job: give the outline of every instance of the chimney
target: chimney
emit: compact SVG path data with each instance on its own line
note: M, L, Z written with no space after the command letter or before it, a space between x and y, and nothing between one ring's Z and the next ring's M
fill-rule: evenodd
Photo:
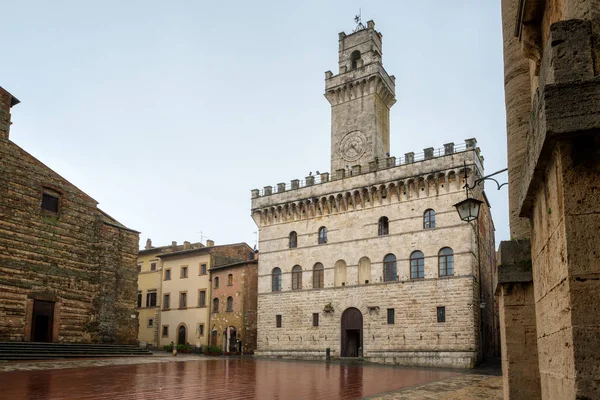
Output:
M11 116L10 109L15 105L19 104L21 102L13 96L7 91L0 87L0 139L9 139L9 134L11 122Z
M172 246L171 244L172 250L176 250L177 246L177 242L176 241L172 241Z
M213 247L214 245L214 241L212 240L207 240L206 243L206 247Z
M148 238L146 242L145 249L147 250L152 248L152 242L150 238Z
M188 241L184 241L183 249L186 250L192 249L191 248L191 243Z

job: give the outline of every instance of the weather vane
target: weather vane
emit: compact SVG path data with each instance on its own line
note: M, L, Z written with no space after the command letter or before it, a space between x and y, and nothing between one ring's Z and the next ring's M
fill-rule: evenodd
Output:
M354 20L357 25L356 29L353 31L356 32L360 30L365 29L365 27L362 22L361 19L361 8L359 8L359 14L354 17Z

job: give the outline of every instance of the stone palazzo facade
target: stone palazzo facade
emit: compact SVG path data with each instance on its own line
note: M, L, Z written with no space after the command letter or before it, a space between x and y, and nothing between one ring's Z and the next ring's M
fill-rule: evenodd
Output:
M98 342L137 343L138 325L136 309L136 265L139 236L137 232L127 228L98 208L96 201L14 143L9 139L10 109L19 101L0 86L0 341L75 342Z
M485 355L492 353L496 343L492 275L495 264L494 229L485 195L479 185L473 194L483 201L480 218L472 223L462 223L453 205L465 199L465 175L470 184L483 174L483 160L473 138L460 145L446 144L443 149L426 148L423 154L408 153L399 158L389 156L389 109L395 102L393 78L382 67L381 35L370 20L367 27L349 35L339 33L339 75L326 72L326 97L332 105L331 174L327 173L279 184L252 191L252 215L259 229L260 251L258 274L258 337L256 355L285 358L324 359L329 348L332 357L360 357L373 362L407 365L471 368Z

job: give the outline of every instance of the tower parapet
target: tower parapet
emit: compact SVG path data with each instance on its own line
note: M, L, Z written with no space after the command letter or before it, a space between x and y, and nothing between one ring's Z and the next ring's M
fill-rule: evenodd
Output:
M370 174L408 165L445 157L469 151L474 151L476 156L473 159L474 169L483 177L483 157L480 153L480 149L476 146L477 142L475 139L466 139L463 144L456 145L453 143L444 144L444 148L426 148L423 152L419 153L410 152L401 157L396 157L392 156L374 160L365 165L356 164L330 173L326 172L315 175L308 175L304 180L294 179L287 183L281 183L271 186L265 186L263 190L257 189L251 189L251 196L252 199L293 191L307 187L313 186L349 178L357 176ZM278 189L273 191L274 186Z
M344 168L348 165L365 165L377 158L383 158L390 152L389 127L389 111L395 102L395 77L388 75L382 64L382 35L375 30L375 22L369 21L366 28L348 35L343 32L339 33L339 71L336 76L330 71L325 72L325 95L332 107L331 160L331 172Z

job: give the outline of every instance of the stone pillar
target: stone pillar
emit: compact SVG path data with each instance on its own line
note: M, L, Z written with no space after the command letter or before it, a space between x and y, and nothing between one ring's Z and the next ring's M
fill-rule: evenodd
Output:
M407 164L414 163L414 152L408 152L410 153L405 153L405 163Z
M264 186L263 191L263 195L271 195L272 193L272 186Z
M435 148L432 147L424 149L424 160L431 159L434 157L434 149Z
M504 63L504 79L507 133L507 151L510 233L511 237L515 239L528 239L530 235L530 228L528 219L519 217L516 195L516 186L522 172L526 146L526 137L528 132L531 107L529 61L524 57L518 37L515 37L515 22L517 18L517 10L520 0L502 0L502 20Z
M530 217L532 234L531 249L538 342L538 355L542 397L555 399L600 399L600 310L600 252L600 134L600 83L594 67L594 48L592 36L595 27L593 21L572 19L551 24L541 60L538 89L530 112L531 126L528 136L523 165L515 190L520 217Z
M291 180L291 188L292 190L299 189L300 186L299 181L298 179L295 179Z
M535 305L529 241L502 241L499 247L498 258L496 297L498 297L500 325L501 347L504 399L518 399L531 400L540 399L541 395L535 315Z
M454 153L454 144L455 143L452 142L444 144L444 154L446 155L450 155Z
M280 193L284 192L286 188L286 184L284 183L278 183L277 186L277 192Z
M314 176L310 175L305 177L306 186L313 186L314 184Z

